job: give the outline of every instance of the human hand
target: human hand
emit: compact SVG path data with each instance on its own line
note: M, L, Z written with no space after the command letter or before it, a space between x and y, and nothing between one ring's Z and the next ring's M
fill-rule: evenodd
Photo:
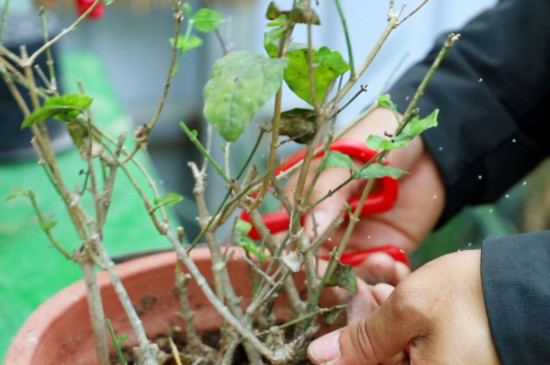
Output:
M356 224L347 247L348 251L360 250L365 248L393 244L408 252L414 250L433 227L441 214L444 204L444 187L434 161L425 149L421 138L415 138L407 147L392 151L386 160L392 165L411 173L400 178L398 198L393 208L389 211L364 217ZM318 205L307 214L304 224L305 232L312 238L325 231L338 214L345 202L352 197L360 194L365 185L365 180L355 180L336 192L329 198ZM385 253L374 253L355 269L359 277L371 283L385 282L396 284L411 272L406 265L396 261ZM392 111L379 108L341 138L346 139L353 139L365 142L370 134L382 135L396 131L397 122ZM317 201L348 178L350 175L348 170L341 168L330 168L322 172L309 199L310 203ZM331 235L330 240L324 243L320 253L325 254L341 241L346 228L345 224ZM284 186L289 196L296 185L297 177L295 173ZM312 164L310 178L320 162L317 158Z
M313 342L308 349L308 355L315 364L347 365L388 363L453 364L498 364L499 360L491 336L482 291L480 269L480 250L458 252L443 256L426 264L403 281L393 290L386 285L377 285L373 292L376 299L382 305L364 318L348 326L324 336Z

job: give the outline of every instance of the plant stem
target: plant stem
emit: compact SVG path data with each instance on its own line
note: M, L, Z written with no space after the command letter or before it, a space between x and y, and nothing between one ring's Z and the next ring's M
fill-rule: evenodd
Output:
M193 132L187 126L184 122L180 122L180 125L191 141L208 160L212 165L218 174L227 182L231 179L225 174L225 173L222 167L216 162L208 151L204 147Z
M4 0L4 4L2 13L0 21L0 43L2 43L3 39L3 34L7 17L9 7L10 3L10 0Z
M262 182L261 188L257 195L257 196L250 209L255 209L259 207L263 200L269 188L270 182L270 177L268 176L274 169L276 161L276 153L279 146L279 127L281 118L282 98L282 87L276 92L275 100L272 124L272 136L270 146L269 154L266 165L266 175ZM286 55L289 42L290 42L290 37L294 28L294 24L290 20L281 39L279 50L278 57L282 58Z
M400 23L402 23L408 19L421 9L429 0L425 0L419 5L410 13L401 20L400 19Z
M99 364L104 365L110 365L107 337L105 333L105 320L104 311L101 299L101 295L97 281L94 263L85 251L86 250L78 250L75 254L75 259L79 264L82 271L87 293L87 298L93 335Z
M346 96L353 86L366 70L370 65L380 50L390 34L396 28L399 23L398 19L398 15L390 12L387 26L385 28L380 37L373 48L370 53L359 68L355 73L351 74L350 79L343 86L332 100L331 103L336 105L340 101Z
M28 60L21 61L20 66L24 67L30 64L33 64L37 57L48 49L77 27L95 8L102 0L95 0L93 4L74 22L68 27L64 29L57 35L49 41L44 44L29 57Z
M91 237L93 241L93 246L98 253L104 266L108 272L111 278L113 286L121 304L136 335L139 346L139 353L142 359L146 359L146 364L157 364L156 357L158 350L155 344L150 343L147 336L141 320L138 315L134 306L130 299L126 290L120 279L119 275L115 269L115 265L109 256L97 234Z
M252 331L239 320L233 314L219 299L187 252L178 241L176 236L170 231L167 231L166 236L170 241L178 254L178 258L183 262L211 304L215 307L217 311L230 325L234 327L239 334L249 343L255 347L260 353L270 359L274 359L278 357L284 357L283 350L278 356L262 342L258 339Z
M127 365L127 363L124 356L117 337L112 326L111 322L108 318L104 321L106 321L106 325L107 327L112 340L112 343L115 348L115 350L117 354L118 359L122 364L123 365Z
M216 219L220 216L224 216L226 213L226 203L232 193L232 189L230 187L221 203L218 206L214 214L213 214L205 228L201 229L201 231L189 246L189 250L196 246L197 243L201 240L205 233L212 225ZM260 129L260 133L256 140L254 146L248 156L246 160L236 177L237 182L241 178L247 169L260 144L260 143L265 132L263 129Z
M154 116L152 120L148 125L148 130L151 131L156 125L161 115L172 83L173 75L174 70L176 66L177 55L178 51L177 42L177 38L179 34L181 28L181 24L183 20L183 13L178 6L178 10L175 11L174 16L176 20L175 28L174 43L172 46L170 65L168 71L165 82L162 96Z
M214 233L207 229L204 235L207 244L211 253L212 265L212 269L215 287L219 298L222 302L226 301L232 313L240 320L245 316L240 305L240 301L236 295L229 276L225 259L222 253L220 245ZM195 181L195 185L193 190L199 210L199 223L203 229L209 220L209 216L204 197L204 176L193 162L188 163L192 171ZM251 363L258 363L260 360L260 355L255 348L248 343L243 344Z
M399 129L398 127L397 133L401 132L404 127L412 117L417 104L422 95L423 95L426 88L432 77L446 55L448 51L453 44L460 39L460 34L450 33L447 38L444 44L440 50L416 91L401 119Z
M50 46L46 50L46 59L47 59L46 63L48 67L49 75L49 88L51 92L57 92L57 80L55 72L53 57ZM47 22L45 12L43 7L40 8L40 13L42 21L43 34L44 42L48 43L49 39L49 35L47 26Z
M340 0L334 0L335 5L336 5L339 17L341 21L344 32L346 43L350 68L350 73L353 75L355 72L353 52L346 19L341 4Z
M73 255L61 245L59 243L52 234L51 229L46 226L47 222L42 213L37 203L35 195L33 191L29 190L27 194L31 202L33 208L38 218L40 224L43 230L50 241L55 248L64 256L69 260L73 260Z

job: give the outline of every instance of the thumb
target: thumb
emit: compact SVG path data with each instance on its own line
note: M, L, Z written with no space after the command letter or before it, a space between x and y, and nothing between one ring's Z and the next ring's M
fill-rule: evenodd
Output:
M392 295L380 307L364 319L321 337L311 343L308 349L308 356L314 364L348 365L363 364L378 364L405 350L412 340L422 334L422 322L418 317L404 309L397 296Z

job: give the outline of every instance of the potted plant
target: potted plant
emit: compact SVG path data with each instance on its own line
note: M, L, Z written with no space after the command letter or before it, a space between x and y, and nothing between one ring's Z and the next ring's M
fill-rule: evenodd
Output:
M189 162L199 216L200 234L186 242L183 229L171 220L165 210L183 199L175 193L159 193L148 171L134 157L143 152L161 114L173 78L185 53L202 44L199 32L214 32L225 19L211 8L195 10L181 0L173 0L175 25L171 63L166 73L164 92L153 120L135 129L132 142L126 132L112 137L98 127L90 110L94 100L84 92L60 95L55 86L55 71L33 69L35 60L90 15L112 0L89 0L76 21L51 39L45 33L44 45L30 55L23 46L19 55L0 47L0 73L24 115L21 127L33 131L32 142L47 178L57 190L83 245L71 253L55 235L55 223L41 211L31 190L15 187L8 198L29 197L41 227L54 247L81 267L84 280L72 287L77 294L59 293L60 304L51 299L30 318L42 318L41 310L54 320L52 324L24 325L8 354L5 363L110 363L110 353L124 363L123 344L133 348L135 364L182 363L175 341L182 331L187 337L185 363L247 363L297 364L304 360L305 347L324 322L331 323L344 306L331 302L321 303L325 287L339 287L348 292L358 291L352 268L341 262L347 243L346 238L322 261L317 251L328 235L347 220L347 230L351 232L376 179L396 179L404 172L384 163L389 150L399 148L426 129L436 124L437 111L421 119L415 106L430 77L457 36L452 34L403 115L398 115L399 127L389 137L372 136L365 142L374 152L358 167L348 154L331 148L345 131L335 132L334 119L352 96L365 90L355 84L372 61L391 32L418 9L406 14L390 1L387 26L369 56L356 68L349 36L347 62L338 52L313 44L310 35L304 45L295 42L292 31L302 26L309 35L321 22L310 0L295 1L286 9L272 2L267 10L268 28L264 38L265 55L246 51L229 51L215 63L204 91L204 116L210 126L202 137L181 123L183 131L205 157L203 166ZM155 230L166 238L174 251L115 266L102 235L110 206L119 203L112 190L118 174L126 175L139 195ZM343 207L340 217L324 233L311 238L303 234L301 217L316 203L306 199L315 183L306 185L307 173L317 176L325 168L344 167L350 170L350 179L369 179L356 205ZM77 190L67 187L43 122L53 117L65 126L81 156L87 182ZM250 127L258 110L273 100L272 120L259 126L259 135L237 173L228 168L232 144ZM286 235L281 241L273 239L270 224L260 212L265 196L273 195L287 216ZM209 210L205 201L206 167L211 165L224 183L225 197L214 211ZM302 154L282 171L276 157L280 146L288 140L305 144ZM305 109L283 110L283 82L311 107ZM222 146L226 161L218 161L211 155L210 134L219 133L227 142ZM269 153L262 166L251 162L264 135L269 135ZM293 198L286 196L281 182L294 172L300 175ZM194 325L204 323L203 331L219 330L217 344L205 343ZM388 95L381 95L364 114L382 106L398 112ZM218 233L222 226L230 225L229 245L224 244ZM168 346L159 351L159 343L150 339L164 331ZM22 350L37 342L43 342L32 355L23 355ZM16 83L23 85L31 96L29 105L22 97ZM82 327L74 325L86 308L90 313ZM50 336L55 326L73 338ZM56 316L49 311L62 305L70 312ZM51 353L65 353L69 358L49 360ZM321 159L320 168L310 172L313 159ZM345 32L349 32L343 12L338 12ZM36 77L44 79L46 88L37 87ZM236 353L242 352L247 360L235 360ZM132 264L145 270L138 276ZM205 307L215 309L215 315L205 313ZM136 175L144 176L145 184L139 184ZM207 248L195 247L204 241ZM95 352L84 352L93 345Z

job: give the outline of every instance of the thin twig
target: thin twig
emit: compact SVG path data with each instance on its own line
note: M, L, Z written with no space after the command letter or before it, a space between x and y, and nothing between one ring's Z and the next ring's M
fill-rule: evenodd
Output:
M424 93L425 89L432 77L435 72L446 55L448 51L453 44L460 39L460 34L450 33L447 38L443 46L440 50L434 61L418 87L412 99L402 117L400 122L400 126L397 132L398 133L403 129L406 123L410 120L413 115L413 112L419 100Z
M33 191L29 190L26 195L28 196L31 202L34 211L38 219L38 221L42 229L50 241L54 248L55 248L66 258L73 261L73 255L61 245L53 235L51 231L52 228L42 213L36 200L35 195Z
M225 173L223 169L214 159L197 138L195 133L188 128L184 122L180 122L180 125L191 141L208 160L212 165L216 171L227 183L230 179Z
M4 0L4 4L2 14L0 21L0 43L2 43L3 39L3 34L7 17L9 7L10 3L10 0Z
M64 29L57 35L49 41L43 45L37 50L26 60L21 60L20 66L24 67L28 65L32 65L37 58L39 56L53 45L58 42L69 33L76 29L79 24L88 17L88 16L102 0L95 0L93 4L74 22L68 27Z
M45 84L50 86L47 87L50 91L55 93L57 90L57 80L54 65L54 61L50 46L46 50L46 64L47 64L50 77L49 83ZM40 8L40 13L42 21L43 34L44 42L47 43L49 42L49 34L47 24L46 15L43 7Z
M341 21L344 32L346 43L350 68L350 73L353 74L355 73L354 60L352 46L348 28L346 18L341 5L340 0L334 0L335 4L337 8L338 14Z
M169 92L173 77L174 70L176 66L176 63L178 51L178 42L176 41L181 29L181 24L183 20L183 13L178 6L178 10L174 14L175 20L176 18L174 41L172 47L171 57L170 64L166 78L163 93L154 116L152 120L148 125L148 130L151 131L156 125L161 115Z
M350 90L357 81L363 74L370 65L386 41L391 32L396 28L399 23L398 19L398 15L390 12L388 21L387 25L373 48L370 53L366 58L359 68L355 73L351 74L350 79L343 86L339 91L335 97L330 102L335 105L347 95Z
M408 16L403 17L403 19L399 21L399 24L403 23L411 17L423 7L429 0L424 0L421 4L407 15Z

